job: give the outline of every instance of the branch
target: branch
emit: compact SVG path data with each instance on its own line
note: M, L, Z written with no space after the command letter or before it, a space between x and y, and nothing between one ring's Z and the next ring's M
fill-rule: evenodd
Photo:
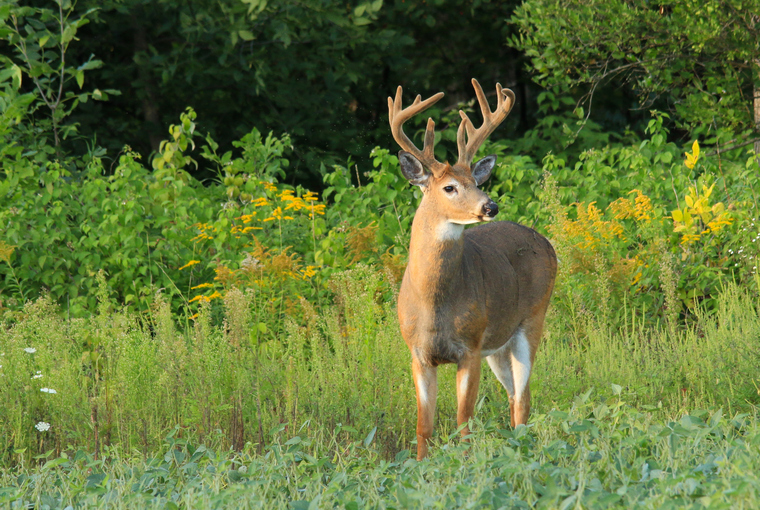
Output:
M705 153L705 156L711 156L719 153L720 152L725 152L752 144L756 142L760 141L760 138L756 138L751 140L738 144L724 148L719 147L716 151ZM738 139L735 139L728 142L729 143L736 141Z
M59 86L58 95L55 103L53 115L55 115L55 111L60 104L63 93L62 95L64 81L65 65L65 49L63 40L64 26L64 22L62 6L62 0L58 2L59 8L59 22L61 37L60 45L61 57L61 68L59 80Z
M20 32L16 16L14 14L13 18L13 22L16 33L19 37L19 45L30 76L38 89L43 100L48 107L52 110L55 108L50 104L44 92L38 79L32 76L32 69L30 64L30 60L26 48L26 44L24 39Z

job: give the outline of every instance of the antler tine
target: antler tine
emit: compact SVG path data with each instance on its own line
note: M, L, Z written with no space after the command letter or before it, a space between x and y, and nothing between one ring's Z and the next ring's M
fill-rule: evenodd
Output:
M497 104L495 111L491 111L484 93L477 80L473 78L472 82L483 118L483 123L480 128L475 128L467 114L460 110L461 121L457 134L457 142L459 155L458 164L470 166L475 153L485 140L500 124L507 116L515 102L514 93L508 89L503 89L499 83L496 84Z
M436 175L444 168L445 164L437 161L434 156L434 132L435 122L429 117L424 139L423 151L419 150L403 131L403 124L413 116L425 110L442 98L444 94L440 92L423 101L419 94L411 105L402 109L402 87L398 86L395 99L388 96L389 120L393 137L403 150L409 152Z

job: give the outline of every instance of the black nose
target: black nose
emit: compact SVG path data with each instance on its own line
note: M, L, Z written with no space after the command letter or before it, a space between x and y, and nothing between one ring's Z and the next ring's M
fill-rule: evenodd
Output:
M488 201L483 207L483 214L491 218L495 217L498 212L499 211L498 206L495 202L491 201Z

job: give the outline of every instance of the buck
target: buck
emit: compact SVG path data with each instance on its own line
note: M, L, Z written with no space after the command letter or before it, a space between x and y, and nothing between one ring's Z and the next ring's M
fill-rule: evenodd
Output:
M411 106L402 109L402 86L398 87L395 98L388 98L390 124L393 136L402 149L399 153L400 171L411 184L420 186L423 197L413 220L408 262L398 298L398 313L402 335L411 352L413 376L417 400L417 459L425 458L432 434L437 394L437 365L456 363L457 419L463 438L469 435L468 421L473 416L480 379L482 357L486 358L492 371L508 393L511 425L526 424L530 410L530 377L556 275L557 261L554 250L548 240L530 228L506 221L489 223L465 230L464 225L492 221L499 208L479 187L489 178L497 158L490 154L472 165L472 160L479 147L506 117L514 104L514 93L496 84L497 106L493 112L478 82L473 78L472 82L483 117L483 125L476 129L466 114L460 110L461 121L457 134L458 160L453 166L434 158L434 120L428 119L422 151L418 149L403 132L403 124L441 99L443 92L422 101L419 94Z

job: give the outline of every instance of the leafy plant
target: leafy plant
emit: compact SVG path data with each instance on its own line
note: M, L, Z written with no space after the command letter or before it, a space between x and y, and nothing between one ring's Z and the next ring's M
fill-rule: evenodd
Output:
M511 44L527 53L535 70L534 79L548 89L581 87L582 101L590 111L595 95L599 95L605 85L613 83L632 87L644 107L649 109L657 99L670 105L676 124L699 136L715 138L717 132L726 141L730 136L725 130L738 134L753 130L758 119L753 117L751 105L752 90L757 90L758 26L752 19L753 14L733 2L715 1L685 1L654 6L617 0L596 0L589 2L563 2L555 0L531 0L518 7L511 19L520 32L511 39Z
M24 74L33 82L35 88L34 101L28 114L42 108L47 109L49 118L41 124L43 133L45 124L49 122L53 137L54 146L58 148L62 139L76 132L76 125L64 123L80 103L86 103L89 99L107 100L109 95L119 95L118 90L105 90L83 91L85 72L99 68L103 63L92 56L78 65L71 62L69 47L77 38L77 32L88 23L96 9L90 9L82 13L75 13L73 1L57 0L57 10L41 7L21 5L16 1L6 1L0 8L0 35L8 40L15 50L16 61L5 55L0 58L7 68L0 74L0 83L11 78L14 90L20 90ZM71 90L72 81L76 82L79 92Z

